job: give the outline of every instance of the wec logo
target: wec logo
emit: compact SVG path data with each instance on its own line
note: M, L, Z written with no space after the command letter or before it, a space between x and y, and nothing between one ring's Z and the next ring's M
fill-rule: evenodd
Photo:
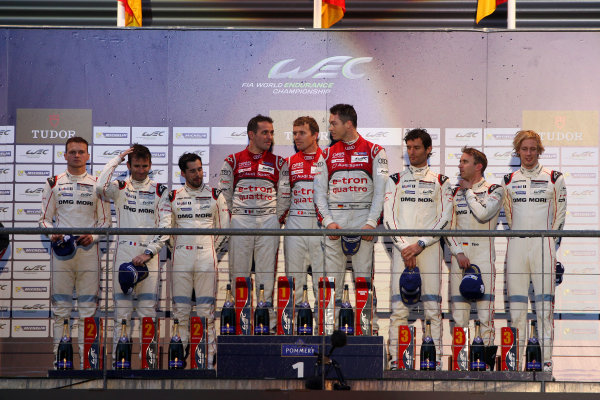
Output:
M268 78L273 79L299 79L312 78L316 79L321 78L338 78L339 70L346 79L358 79L363 77L365 73L355 73L353 70L357 65L371 62L373 57L358 57L356 58L348 56L335 56L323 59L319 61L311 67L303 71L299 67L285 71L283 70L296 60L294 59L286 59L279 62L274 65L269 72Z

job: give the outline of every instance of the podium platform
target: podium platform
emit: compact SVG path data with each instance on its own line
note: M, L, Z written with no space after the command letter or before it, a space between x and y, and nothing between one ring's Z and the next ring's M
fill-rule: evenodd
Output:
M219 336L217 340L217 377L227 379L251 379L255 378L264 379L303 379L314 375L317 358L323 351L323 337L319 336ZM331 357L339 364L345 379L379 379L383 377L383 337L373 336L348 336L347 343L344 347L334 349ZM327 355L331 349L330 337L325 337L325 354ZM334 378L335 374L332 368L327 377Z

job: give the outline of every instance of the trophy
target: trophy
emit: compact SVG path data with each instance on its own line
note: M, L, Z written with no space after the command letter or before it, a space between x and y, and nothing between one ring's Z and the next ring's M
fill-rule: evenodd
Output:
M415 366L415 327L404 325L399 326L398 339L398 349L397 366L398 370L414 370Z
M290 276L282 276L278 278L277 315L277 335L293 335L294 300L294 291L295 287L294 282L294 278Z
M236 335L252 335L252 281L250 277L236 277L235 297L236 319Z
M207 367L208 348L207 331L207 321L205 317L198 317L196 316L191 318L190 331L190 354L192 355L191 360L191 369L206 369Z
M502 343L501 348L501 371L518 371L518 362L519 358L518 343L518 332L517 328L503 327L501 329L501 338Z
M469 332L468 328L458 327L455 326L453 329L452 352L452 359L451 370L456 371L469 371Z
M149 369L153 370L158 369L158 351L159 331L159 321L156 317L156 323L152 317L142 317L142 369Z
M335 301L334 297L335 283L335 278L331 277L320 277L319 280L318 319L319 331L319 335L330 335L334 332L335 316Z
M355 282L356 298L356 336L372 336L373 305L373 300L372 283L371 278L358 277Z
M84 364L83 366L85 370L97 370L102 369L102 365L101 346L100 346L102 335L102 322L101 318L87 317L84 320Z

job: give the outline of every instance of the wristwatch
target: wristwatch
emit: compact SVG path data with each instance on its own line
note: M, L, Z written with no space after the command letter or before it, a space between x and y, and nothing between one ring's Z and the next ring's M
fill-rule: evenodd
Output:
M150 256L150 258L151 260L154 256L153 252L151 250L147 249L144 252L144 254Z
M417 244L423 249L425 249L426 245L424 241L422 240L418 240Z

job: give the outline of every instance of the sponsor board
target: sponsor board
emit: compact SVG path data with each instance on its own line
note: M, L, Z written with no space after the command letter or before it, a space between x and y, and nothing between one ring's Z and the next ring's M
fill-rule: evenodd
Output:
M404 142L403 141L403 128L362 128L358 131L365 139L373 143L377 144L381 146L402 146Z
M582 225L586 225L586 229L596 229L592 226L598 226L598 206L586 205L569 204L567 208L566 214L566 218L565 229L582 229L578 226Z
M210 156L210 147L206 146L199 146L193 145L195 146L185 146L187 147L179 146L172 146L173 156L173 163L177 164L179 159L182 154L187 153L194 153L201 157L203 165L208 165L210 162L209 154Z
M552 169L557 169L560 165L560 147L545 147L544 153L539 156L539 160L541 164L545 167Z
M17 110L16 135L16 142L24 144L63 144L71 137L78 136L83 138L90 142L92 138L92 109L29 109L23 108Z
M210 127L173 127L172 130L173 144L176 145L210 145Z
M452 185L454 186L458 182L460 174L460 169L459 171L458 167L452 166L450 167L446 166L443 174L447 176L450 180Z
M576 165L587 166L598 165L598 148L586 147L581 148L579 147L562 147L561 150L561 159L563 165Z
M0 181L1 183L8 182L13 182L14 180L14 165L10 164L0 164Z
M302 109L298 110L270 110L269 115L274 121L274 128L275 132L274 137L274 141L276 145L293 146L293 121L300 116L310 116L315 119L320 129L319 138L319 145L323 147L329 144L329 132L327 131L329 114L326 110L322 109L318 110Z
M46 280L13 280L12 291L12 295L13 299L29 299L33 298L38 299L44 299L50 297L50 281Z
M15 131L14 126L0 126L0 144L10 144L15 142Z
M46 235L38 234L14 234L12 238L16 241L28 241L41 242L45 242L50 241ZM19 227L30 228L35 227L35 228L39 227L37 221L31 221L29 222L15 222L13 227Z
M94 164L105 164L109 161L118 156L124 151L128 148L128 146L118 145L113 146L95 145L92 152L92 160ZM125 162L122 162L122 165L125 165Z
M6 338L10 337L10 320L8 319L0 319L0 338Z
M0 299L7 299L11 298L12 292L12 282L8 280L4 280L0 281Z
M11 330L11 337L48 337L50 329L50 320L38 319L31 320L25 319L13 319L11 322L12 327ZM74 331L78 331L75 328Z
M516 166L506 166L502 167L496 166L488 166L484 174L484 178L489 182L493 184L501 184L503 181L505 175L517 170L520 167Z
M114 171L112 176L112 180L125 180L129 176L129 172L126 165L124 164L120 164L122 165L117 166ZM104 166L103 164L94 164L93 167L93 176L98 177L100 176Z
M41 215L41 210L40 203L14 203L14 217L15 221L38 221Z
M596 279L590 279L590 277L576 276L567 276L568 279L556 288L556 294L559 301L559 309L574 312L596 312L598 308L598 304L600 300L600 291L598 288L600 282Z
M488 160L488 166L504 166L506 172L506 168L510 166L520 166L520 160L514 153L512 147L487 147L483 150Z
M0 320L6 318L11 318L11 300L5 299L1 300L0 301Z
M576 167L568 167L561 167L560 170L563 174L567 185L598 185L598 176L599 172L597 167L588 167L584 166Z
M50 275L51 270L50 265L50 261L13 261L12 266L14 279L35 279L39 280L46 279L50 279Z
M481 147L483 143L483 134L481 128L445 128L445 145L450 146L460 146Z
M151 157L152 165L159 164L161 165L168 164L169 156L169 152L167 147L161 146L147 146L151 153Z
M598 186L577 186L567 185L567 198L570 204L598 204Z
M14 185L14 200L18 202L34 202L38 203L38 207L40 207L41 203L44 186L46 182L39 182L41 183L26 184L18 183Z
M159 183L166 184L168 183L169 167L166 165L155 165L153 164L149 174L150 179L151 179Z
M15 171L15 182L31 182L35 183L44 182L49 178L53 176L53 168L51 164L17 164Z
M211 144L228 145L235 145L244 146L248 144L247 127L211 127Z
M7 184L2 184L0 187L0 202L4 203L8 201L12 201L14 198L14 187L12 183L5 183Z
M441 129L439 128L422 128L424 129L428 132L432 140L432 147L436 147L441 145ZM416 128L404 128L404 135L410 131L411 130ZM404 140L402 140L403 142L404 144Z
M185 183L185 179L181 176L181 172L178 166L172 166L171 168L172 174L172 178L173 190L177 189L179 184L183 184ZM206 183L210 182L209 181L209 166L207 165L203 167L203 181Z
M4 280L5 279L11 279L11 272L12 266L14 262L8 259L9 257L10 259L10 250L8 250L5 254L3 259L0 259L0 279Z
M12 318L46 318L50 317L50 300L12 300Z
M11 203L4 203L0 204L0 221L13 221L13 204Z
M8 163L13 163L15 158L15 150L14 145L3 145L0 149L0 165L2 165Z
M483 143L485 147L492 146L512 147L512 143L517 131L519 131L519 128L484 128L483 139Z
M129 145L131 141L130 142L131 131L130 127L121 127L115 126L111 127L105 126L93 126L93 144L120 144Z
M13 260L49 260L50 256L49 253L49 248L50 246L47 241L46 243L34 242L13 242Z
M157 144L168 144L169 127L132 127L131 130L133 143L138 143L146 145Z
M522 114L523 121L522 125L539 133L545 146L598 146L598 131L599 127L598 123L599 115L598 111L570 110L524 110Z
M51 163L53 159L53 145L17 145L15 151L15 158L17 163Z
M445 147L444 166L458 166L462 155L462 148L458 147ZM483 151L480 145L479 147L473 147L478 150Z

